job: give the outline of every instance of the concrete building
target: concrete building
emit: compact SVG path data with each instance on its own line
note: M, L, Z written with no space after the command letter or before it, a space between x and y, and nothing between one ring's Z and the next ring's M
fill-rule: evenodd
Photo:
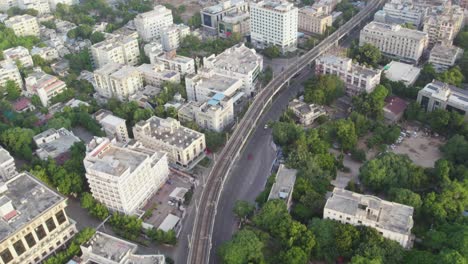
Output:
M410 2L402 0L393 0L390 2L385 4L382 10L378 11L374 16L374 21L389 24L411 24L418 28L422 27L423 20L425 12L425 9L416 7Z
M164 67L168 70L171 70L176 71L180 73L180 75L194 74L195 72L195 61L193 58L181 56L176 54L175 51L172 51L162 55L150 57L151 64L156 64L158 61L164 63Z
M300 31L304 31L317 34L323 34L327 28L332 26L332 16L326 12L324 7L322 6L316 8L310 6L306 6L299 9L298 14L298 28Z
M221 21L218 21L218 36L222 38L227 38L233 35L233 34L237 34L241 36L241 37L245 37L250 36L250 15L248 12L236 11L234 12L229 12L224 15Z
M143 41L148 42L155 39L159 38L162 30L168 27L173 24L173 20L172 11L164 6L160 5L156 5L153 10L148 12L139 14L135 17L134 22L139 36Z
M422 108L429 112L430 112L436 109L443 109L449 111L455 111L465 116L466 120L468 117L468 91L436 80L433 81L433 82L426 85L423 89L418 92L417 102L421 105Z
M205 102L196 102L190 101L186 104L181 107L178 111L179 120L185 122L195 121L202 128L211 130L219 132L223 131L224 129L234 121L234 112L233 101L231 97L227 97L223 94L215 94L209 101Z
M433 48L430 53L429 61L434 67L437 72L441 72L446 70L455 65L458 59L460 59L463 55L463 49L452 45L449 46L437 44Z
M429 43L432 45L438 44L451 45L453 42L453 40L463 26L464 22L464 9L458 6L449 6L445 7L432 8L431 12L426 16L424 20L423 31L428 33L429 37Z
M391 123L395 123L399 121L403 116L406 109L408 105L408 102L396 96L390 96L385 99L385 103L386 103L383 109L384 117L387 122Z
M138 72L142 75L145 84L156 87L161 87L164 82L180 83L181 80L179 72L172 70L166 70L164 63L159 62L156 64L143 64L137 67Z
M34 65L33 61L28 49L24 47L20 46L18 46L13 48L7 49L3 51L4 59L12 63L17 63L15 62L19 61L23 67L33 67Z
M114 97L122 101L127 100L131 95L135 94L138 90L143 88L143 79L142 75L137 68L132 66L124 65L114 63L110 63L94 71L94 76L96 84L96 92L101 96L106 98L110 98Z
M37 19L34 17L30 15L24 14L26 15L19 15L11 17L5 21L5 26L12 29L14 31L15 35L20 37L27 36L34 36L39 37L40 35L39 25Z
M12 178L18 174L16 167L15 162L13 158L8 151L3 148L0 145L0 180L4 182Z
M292 204L292 195L296 178L297 170L293 169L289 169L284 166L284 164L281 164L276 174L275 181L269 193L268 200L277 199L281 199L285 201L288 211Z
M18 68L15 64L4 60L5 61L0 61L0 87L4 87L9 80L13 81L19 86L17 87L23 88L24 86L22 78Z
M321 106L313 104L308 104L300 100L294 99L288 104L288 109L292 110L294 114L301 124L307 126L311 125L317 118L323 115L326 115L326 112L323 106Z
M218 31L218 23L223 20L224 16L229 13L238 12L248 13L249 3L243 0L225 0L227 1L222 1L215 5L203 8L200 12L201 16L202 26L205 31L214 34Z
M97 120L104 130L108 138L112 139L115 138L119 142L128 143L129 139L128 132L126 124L126 120L116 116L112 114L112 112L102 109L94 113L94 118Z
M271 1L262 1L250 4L251 20L251 38L252 44L258 48L265 48L274 45L278 46L283 54L284 53L296 50L297 46L298 13L298 8L291 3L287 2Z
M97 231L89 241L80 246L82 254L80 263L107 264L166 264L164 255L156 255L138 254L138 245L118 238L99 231Z
M0 192L0 213L2 218L0 223L0 255L1 263L17 264L30 263L40 263L49 256L61 248L74 236L77 231L74 221L67 216L65 209L67 206L67 199L48 187L40 181L28 173L24 172L1 184Z
M50 13L50 8L48 0L17 0L18 2L18 6L19 8L24 10L29 9L33 9L38 11L38 15L42 15Z
M190 34L190 28L187 26L183 24L174 24L169 26L162 29L160 33L161 41L164 51L169 51L177 49L179 47L180 43L184 37Z
M95 68L100 68L109 63L113 63L126 64L134 66L139 62L140 53L137 39L132 37L125 36L119 35L114 35L101 42L92 45L90 50Z
M336 6L342 0L317 0L319 1L315 1L312 6L314 8L320 9L321 7L325 12L327 14L332 14Z
M144 54L149 58L151 63L153 64L154 62L154 58L158 57L164 54L164 51L162 45L159 41L151 42L147 44L144 45Z
M17 7L18 5L18 1L16 0L2 0L4 1L0 1L0 11L6 12L8 10L13 7Z
M81 141L80 139L73 134L73 132L63 128L57 129L51 128L33 137L33 139L38 148L36 151L36 155L42 160L46 160L49 158L55 159L64 154L68 152L71 147L74 144Z
M339 188L335 188L332 195L326 202L323 215L324 219L330 219L338 221L345 224L349 224L357 226L361 225L374 228L384 237L395 241L405 248L411 248L413 243L413 237L411 233L413 225L413 217L414 208L409 206L392 202L386 201L374 196L359 194Z
M396 61L392 61L384 67L384 73L386 78L392 81L399 82L399 81L403 82L406 86L410 86L414 84L418 78L420 74L421 69L412 65Z
M52 98L63 92L67 88L66 83L62 81L55 76L51 75L45 73L39 70L28 75L28 76L25 80L27 94L31 96L35 94L38 95L40 99L43 106L48 106Z
M346 93L350 95L356 95L363 92L368 93L372 92L376 86L380 83L381 70L376 70L353 63L351 59L332 55L323 55L316 60L315 71L316 75L331 74L339 76L342 79L346 86Z
M258 78L262 71L263 67L263 57L254 50L247 47L243 44L240 44L227 49L223 52L217 55L212 54L212 55L203 59L204 67L209 69L213 69L215 73L229 77L242 80L243 93L248 97L253 96Z
M41 57L43 59L47 61L50 61L55 60L60 58L58 50L52 47L33 47L31 50L31 54L32 56L37 55Z
M205 135L201 133L185 127L180 124L180 122L171 118L164 119L154 116L145 121L141 121L136 124L133 129L134 138L140 142L146 147L152 149L166 152L168 155L169 162L185 169L191 169L200 161L205 157L204 151L206 147L205 139Z
M139 146L129 147L122 147L106 138L94 138L88 145L88 151L83 162L86 170L86 175L93 197L111 210L130 215L142 214L140 209L146 202L166 181L168 177L169 171L166 154L153 150Z
M208 101L213 95L221 93L229 97L236 97L237 94L242 93L241 89L242 85L242 81L239 79L230 77L216 73L213 69L209 70L204 69L197 74L191 74L186 76L185 81L187 96L188 101L204 102Z
M383 53L388 56L395 57L407 62L418 62L428 44L428 34L420 31L404 28L399 25L393 25L376 22L371 22L364 27L361 31L359 45L361 46L367 43L374 45Z

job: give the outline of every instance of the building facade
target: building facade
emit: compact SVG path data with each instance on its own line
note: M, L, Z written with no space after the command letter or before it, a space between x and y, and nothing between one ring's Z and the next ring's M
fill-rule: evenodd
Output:
M12 63L17 63L15 62L19 61L23 67L33 67L34 65L33 61L28 49L24 47L20 46L18 46L13 48L7 49L3 51L4 59Z
M27 94L31 96L35 94L39 96L40 99L43 106L48 106L52 98L63 92L67 88L66 83L54 76L38 70L28 75L28 76L25 80Z
M201 102L205 102L211 99L212 96L216 94L223 94L229 97L235 97L236 94L241 93L242 87L242 81L239 79L230 77L216 73L213 69L200 71L198 74L193 74L187 75L185 79L185 83L187 95L187 99L190 101Z
M240 12L247 13L249 8L249 3L243 0L226 0L228 1L223 1L213 6L203 8L200 12L202 24L203 29L207 32L215 34L218 29L218 23L223 20L227 13Z
M72 146L76 143L82 141L77 137L75 136L73 132L68 130L64 128L57 129L51 128L34 136L33 139L35 143L38 148L35 153L42 160L46 160L49 158L57 158L62 155L68 152Z
M160 37L161 32L164 28L168 27L173 24L173 20L172 11L164 6L160 5L154 6L154 10L144 13L139 14L135 17L134 21L138 34L143 40L143 41L148 42L152 40Z
M438 44L451 45L454 39L462 27L464 23L464 9L457 6L449 6L442 8L433 8L431 12L426 16L424 20L423 31L429 34L429 43L432 45Z
M177 49L179 46L184 37L190 34L190 28L187 26L183 24L174 24L162 29L160 32L161 41L162 45L164 51L169 51Z
M425 9L415 7L411 2L407 2L399 0L394 0L385 4L381 11L379 11L374 15L374 21L389 24L412 24L417 28L421 28L424 19Z
M431 112L437 109L443 109L449 111L453 111L457 112L462 115L467 119L468 117L468 91L456 87L439 81L434 80L433 82L428 84L422 89L418 93L417 101L425 111Z
M20 15L11 17L5 21L5 26L12 29L14 31L15 35L20 37L29 36L34 36L39 37L40 35L39 25L37 20L36 17L34 17L30 15L24 14L26 15Z
M301 124L307 126L311 125L317 118L323 115L326 115L326 112L323 106L321 106L313 104L308 104L304 102L297 99L293 99L288 105L288 109L292 110L294 114Z
M151 64L155 64L158 62L162 62L167 70L171 70L179 72L182 76L195 73L195 61L193 58L177 55L174 50L173 52L169 52L165 54L152 56L150 58Z
M429 61L434 67L436 71L441 72L446 70L455 65L458 59L460 59L463 55L463 49L452 45L448 46L444 45L436 44L433 48L430 53Z
M146 85L157 87L161 87L164 82L180 83L181 80L179 72L172 70L166 70L164 63L158 62L155 64L143 64L137 67L138 71L142 76Z
M327 28L332 26L332 16L326 13L324 7L320 7L316 8L309 6L305 6L307 7L300 8L298 12L298 28L299 30L317 34L323 34Z
M122 101L128 100L128 98L139 90L143 88L143 78L140 72L135 67L131 66L112 63L110 63L94 71L94 75L96 86L96 92L101 96L106 98L110 98L114 97Z
M118 117L112 114L112 112L102 109L94 113L94 118L97 120L104 130L108 138L112 139L115 138L119 142L128 143L129 139L128 132L126 124L126 120Z
M92 45L90 50L95 68L100 68L109 63L113 63L126 64L134 66L134 65L138 64L140 56L140 52L137 39L129 36L113 35L105 40L96 44Z
M0 145L0 177L3 182L4 182L12 178L18 174L16 167L15 162L13 158L8 151L3 148Z
M226 38L230 37L234 34L237 34L242 37L250 36L250 14L247 12L241 12L235 11L237 12L232 12L226 13L221 21L218 21L218 36L222 38Z
M24 86L22 78L18 68L15 64L4 60L5 61L0 61L0 87L4 87L9 80L13 81L19 86L17 87L23 88Z

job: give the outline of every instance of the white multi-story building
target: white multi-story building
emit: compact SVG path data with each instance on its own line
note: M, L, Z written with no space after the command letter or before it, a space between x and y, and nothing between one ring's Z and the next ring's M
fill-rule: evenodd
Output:
M308 126L312 124L317 118L323 115L326 115L326 112L323 106L321 106L313 104L308 104L302 101L297 99L293 99L288 105L288 109L290 109L294 114L301 124Z
M134 127L133 130L134 137L146 147L151 149L163 151L167 153L170 162L185 169L191 169L200 161L205 157L204 151L206 147L205 139L205 135L196 131L185 127L180 124L180 122L172 118L164 119L154 116L147 120L138 122Z
M433 82L428 84L422 89L418 93L417 101L426 111L430 112L436 109L443 109L449 111L454 111L464 115L465 119L468 119L468 91L439 81L434 80Z
M383 200L375 196L359 194L339 188L335 188L332 195L326 202L323 215L324 219L330 219L338 221L344 224L350 224L356 226L366 226L374 228L384 237L395 241L405 248L411 248L413 243L413 237L411 232L413 225L413 217L414 208L409 206Z
M452 45L449 46L437 44L433 48L430 53L429 63L432 63L437 72L441 72L455 65L456 61L463 56L463 49Z
M126 100L133 94L138 90L143 88L143 78L141 74L136 67L114 63L110 63L94 71L94 75L96 86L96 92L100 95L106 98L110 98L114 97L122 101Z
M228 0L226 1L222 1L215 5L203 8L200 12L201 16L201 20L203 29L208 32L212 33L216 33L218 30L218 23L223 20L227 13L240 12L247 13L249 8L249 2L242 0Z
M206 102L196 102L190 101L181 107L178 111L178 116L180 121L185 122L193 121L203 128L219 132L223 131L224 129L234 121L234 110L232 97L227 97L223 94L215 94L211 99Z
M114 35L101 42L95 44L91 46L91 53L93 61L95 68L99 68L109 63L113 63L126 64L134 66L134 65L138 64L140 57L140 52L137 39L132 37L119 35Z
M122 147L106 138L94 138L88 145L88 151L83 162L86 170L86 175L93 197L111 210L130 215L140 214L140 209L146 202L166 181L168 177L169 171L166 154L139 146L129 147Z
M376 22L371 22L364 27L361 31L359 45L363 45L367 43L374 45L383 53L388 56L396 57L402 60L410 62L418 62L428 44L428 34L420 31L404 28L399 25L393 24L393 25Z
M278 46L283 53L296 50L297 46L298 13L298 8L291 3L287 2L269 1L260 1L259 3L250 3L251 21L251 40L254 45L259 48L265 48L272 45Z
M0 262L7 264L42 263L48 257L65 246L77 231L74 221L67 216L65 209L67 206L67 199L48 187L29 173L23 172L3 183L0 189L0 215L1 219L0 232Z
M10 62L3 60L5 61L0 61L0 87L4 87L9 80L14 81L18 86L18 87L22 88L24 87L22 78L18 68L14 63Z
M249 97L253 95L258 78L262 71L263 67L263 57L254 50L247 47L243 44L239 44L228 49L216 56L214 54L203 59L204 68L213 69L215 73L232 78L239 79L242 81L242 86L244 94Z
M346 86L346 94L355 95L363 92L368 93L372 92L376 86L380 83L381 70L376 70L353 63L351 59L332 55L325 55L320 57L316 60L315 71L316 75L331 74L339 76Z
M235 95L240 94L242 97L242 83L241 79L229 77L225 75L221 75L217 73L212 69L208 70L207 69L203 70L200 70L198 74L191 74L186 76L185 81L187 96L188 101L204 102L208 101L215 94L223 94L229 97L238 97Z
M50 13L50 6L48 0L17 0L18 2L18 7L21 9L32 9L37 10L39 15L42 15Z
M178 48L182 39L189 34L190 34L190 28L187 26L183 24L174 24L169 26L162 29L161 28L160 34L162 46L164 51L169 51L174 50Z
M4 182L12 178L18 174L16 167L15 162L13 158L8 151L3 148L0 145L0 180Z
M38 148L36 151L36 155L42 160L47 160L49 157L54 159L68 152L71 147L76 143L82 141L77 137L75 136L73 132L63 128L57 129L51 128L33 137L34 142Z
M28 67L33 67L34 65L32 58L27 48L21 46L17 46L17 47L4 50L3 53L5 60L6 60L15 64L18 60L22 66L27 68Z
M5 21L5 23L6 27L11 28L14 32L16 36L21 36L19 37L28 36L34 36L39 37L40 35L39 25L36 17L31 16L31 15L26 14L24 15L20 15L11 17Z
M316 8L310 6L306 6L299 9L298 18L298 29L300 30L317 34L323 34L327 28L332 26L332 16L326 13L325 8L322 6Z
M49 0L50 8L51 10L55 10L57 5L58 4L71 5L78 4L79 2L79 0Z
M107 136L111 139L115 138L119 142L128 143L129 139L128 132L126 124L126 120L116 116L112 114L112 112L102 109L93 114L95 118L103 128Z
M43 59L47 61L50 61L55 60L60 58L58 50L52 47L33 47L31 50L31 54L32 56L37 55Z
M433 8L432 12L427 15L424 20L423 31L428 33L429 37L429 42L431 45L438 44L451 45L454 39L460 30L463 26L464 22L464 9L458 6L448 6L450 7L438 8Z
M172 70L167 70L162 62L158 62L157 64L143 64L137 67L137 69L143 77L145 84L150 86L159 87L165 82L180 83L181 78L179 72Z
M57 95L63 92L67 88L66 83L62 81L55 76L47 74L40 70L32 73L28 75L28 76L25 80L27 93L31 96L35 94L39 96L40 99L43 106L48 106L51 99Z
M165 54L155 55L157 53L153 53L154 56L150 57L151 64L157 64L157 62L162 62L167 70L171 70L176 71L180 73L180 75L195 74L195 60L192 58L178 55L173 51Z
M422 25L425 12L425 9L416 7L410 2L399 0L393 0L390 2L385 4L382 10L377 12L374 17L374 21L378 22L390 24L404 24L406 23L414 25L416 28L420 28Z
M250 36L250 13L246 12L238 11L232 11L234 12L229 12L223 15L222 20L218 22L218 36L223 38L227 38L232 36L233 34L237 34L242 37Z
M154 6L154 10L144 13L139 14L135 17L134 22L139 36L144 40L142 41L148 42L156 38L159 38L162 30L167 27L173 24L173 18L171 10L161 5Z

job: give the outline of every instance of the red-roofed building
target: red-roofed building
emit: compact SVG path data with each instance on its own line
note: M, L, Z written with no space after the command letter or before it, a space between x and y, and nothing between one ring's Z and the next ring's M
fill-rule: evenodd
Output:
M30 99L25 97L23 97L14 102L13 105L13 109L17 112L21 112L31 111L35 110L35 106L32 104Z
M386 104L383 110L384 110L384 115L385 119L389 122L394 123L398 122L401 118L403 116L404 112L408 105L408 102L399 97L395 96L391 96L385 99Z

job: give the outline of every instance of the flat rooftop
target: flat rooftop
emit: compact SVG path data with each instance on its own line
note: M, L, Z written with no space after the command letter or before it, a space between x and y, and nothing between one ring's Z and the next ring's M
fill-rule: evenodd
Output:
M13 159L9 152L0 146L0 164L4 164L2 163L9 161Z
M219 73L205 74L199 71L199 74L194 74L188 75L188 78L192 78L192 79L196 84L198 88L196 89L206 89L214 92L215 93L222 93L230 89L234 85L238 82L240 82L240 79L237 79L218 74Z
M320 57L319 58L319 59L322 63L332 65L335 67L345 69L350 72L352 72L365 76L374 76L378 74L379 74L379 70L376 70L362 66L356 63L353 63L351 59L346 57L337 56L329 54L327 54Z
M430 53L430 57L434 57L447 59L451 59L455 58L460 55L464 51L460 48L455 46L447 46L438 44L433 47L433 48Z
M35 136L34 135L34 140L38 146L37 154L41 157L46 158L45 154L54 158L63 153L67 152L73 144L81 140L73 134L74 133L63 128L59 129L60 130L50 129L45 131ZM54 135L54 133L57 137L50 141L43 143L42 144L41 139Z
M263 59L261 55L257 54L255 50L247 47L243 44L239 44L241 45L236 45L226 50L215 57L207 58L207 60L213 63L215 67L221 69L234 72L246 74L247 73L253 71L262 64Z
M319 112L323 112L325 111L322 106L317 105L313 104L308 104L302 101L295 99L290 102L288 106L293 109L297 110L299 112L303 115L314 114Z
M408 64L396 61L393 61L384 67L385 75L387 78L393 81L401 81L408 84L411 84L416 81L420 73L421 69L410 64Z
M372 21L363 28L364 31L368 30L371 31L376 31L383 35L388 37L395 36L399 36L413 39L418 40L429 37L427 36L429 35L425 32L410 29L401 27L400 25L383 23Z
M124 35L113 35L108 38L104 40L93 45L92 44L92 48L100 49L108 51L110 51L117 47L119 47L133 41L137 41L138 40L133 37Z
M243 0L229 0L227 1L218 3L218 4L212 6L206 7L202 9L202 13L213 14L221 13L222 12L230 9L234 7L242 4L246 2Z
M275 182L272 187L269 195L267 200L276 199L283 199L287 200L292 193L292 192L296 178L297 170L293 169L288 169L282 164L281 164L276 175Z
M447 101L451 103L455 104L459 106L465 110L468 110L468 90L461 89L455 86L435 80L425 86L420 92L430 93L432 97L436 98L443 101Z

